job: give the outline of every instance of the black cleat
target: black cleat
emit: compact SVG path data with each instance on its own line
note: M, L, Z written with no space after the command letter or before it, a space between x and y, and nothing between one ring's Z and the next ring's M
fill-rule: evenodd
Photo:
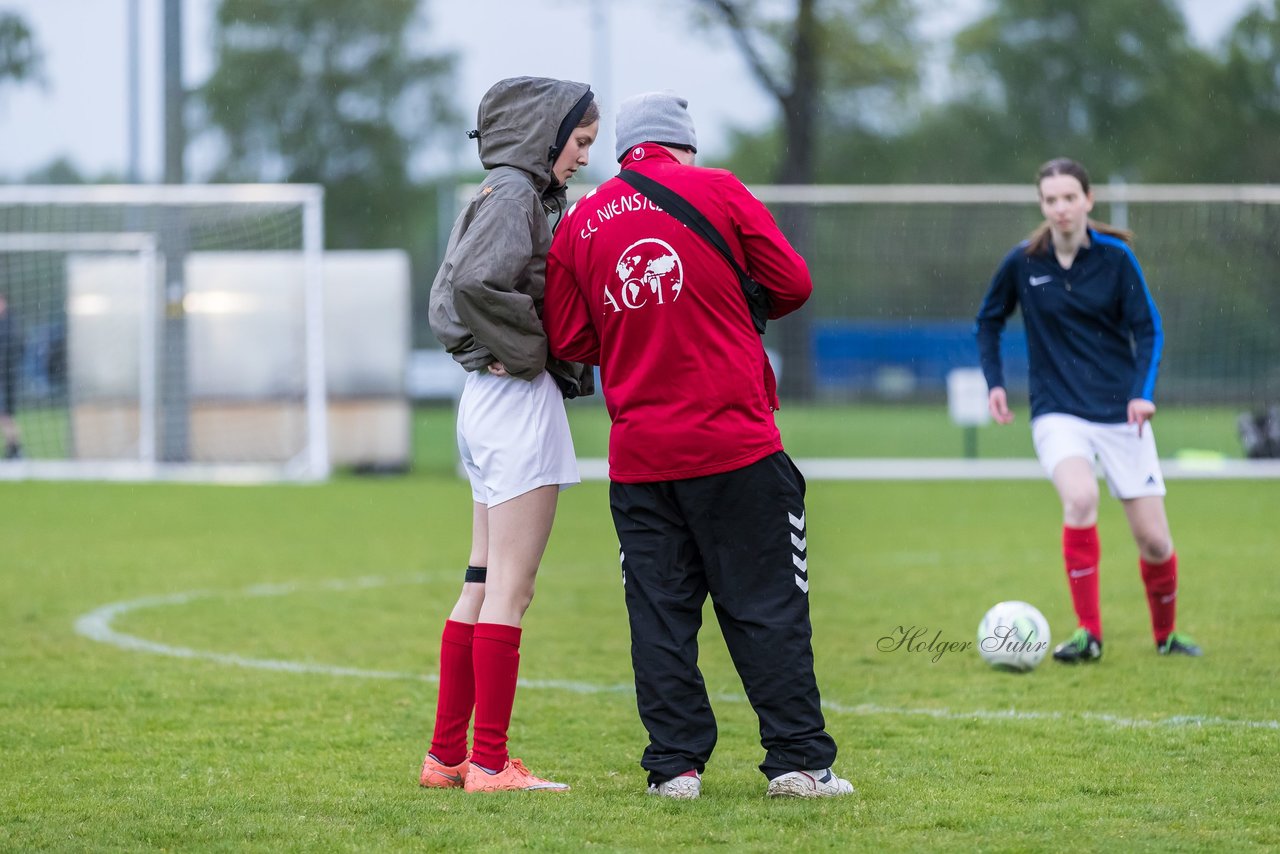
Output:
M1102 641L1082 627L1077 629L1069 639L1056 647L1053 653L1054 660L1066 663L1090 662L1099 660L1102 655Z
M1176 632L1172 632L1163 643L1157 643L1156 647L1159 655L1184 655L1192 657L1199 657L1203 655L1202 650L1188 635Z

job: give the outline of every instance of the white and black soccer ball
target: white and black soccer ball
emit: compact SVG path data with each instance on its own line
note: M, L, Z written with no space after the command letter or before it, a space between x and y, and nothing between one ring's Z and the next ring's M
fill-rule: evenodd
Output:
M983 660L997 668L1019 671L1028 671L1036 667L1045 656L1050 646L1050 630L1046 619L1038 609L1026 602L1013 600L998 603L989 609L980 622L977 633L977 649Z

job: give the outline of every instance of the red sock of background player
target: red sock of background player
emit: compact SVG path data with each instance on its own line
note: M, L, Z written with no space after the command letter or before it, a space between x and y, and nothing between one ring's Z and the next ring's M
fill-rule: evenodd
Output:
M473 659L473 625L447 619L442 636L439 673L439 690L434 732L429 752L441 763L451 766L459 765L467 755L466 735L475 702L475 689Z
M491 623L478 623L475 628L473 643L473 659L475 670L476 699L472 763L490 771L502 771L508 760L507 739L516 689L519 665L520 627Z
M1101 641L1102 635L1099 604L1099 591L1098 568L1100 556L1100 548L1096 525L1085 528L1075 528L1063 525L1063 554L1072 600L1079 624Z
M1177 560L1176 553L1171 553L1169 558L1163 563L1155 564L1140 558L1141 573L1148 600L1153 633L1157 644L1162 644L1173 630L1175 623L1177 584Z

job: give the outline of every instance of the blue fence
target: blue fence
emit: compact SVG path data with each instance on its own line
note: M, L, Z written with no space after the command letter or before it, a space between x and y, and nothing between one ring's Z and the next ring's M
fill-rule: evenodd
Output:
M817 392L825 396L858 395L871 394L886 397L933 396L946 394L946 374L953 368L979 366L972 322L950 321L904 322L831 320L813 323L813 349ZM1021 325L1006 328L1001 342L1007 383L1012 391L1025 389L1027 380L1026 335Z

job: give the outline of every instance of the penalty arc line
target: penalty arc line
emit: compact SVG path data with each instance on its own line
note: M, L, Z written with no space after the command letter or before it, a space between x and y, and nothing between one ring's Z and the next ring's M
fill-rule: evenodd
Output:
M398 671L386 671L277 659L266 659L165 644L118 631L112 625L117 618L128 613L153 608L183 605L229 594L209 591L191 591L175 594L147 597L104 605L82 615L73 623L76 633L88 639L130 651L259 670L338 677L438 683L438 676ZM942 708L908 708L866 703L852 705L824 699L823 710L848 715L925 717L949 721L1066 721L1074 719L1132 729L1188 727L1227 727L1280 731L1280 721L1239 719L1200 715L1179 715L1155 719L1134 718L1099 712L1020 711L1015 709L958 711ZM306 590L353 591L399 584L419 584L432 578L421 574L396 579L374 576L304 585L299 583L254 585L239 592L240 596L251 598L288 595ZM519 679L519 686L531 689L561 690L581 694L633 694L632 684L606 685L569 680ZM738 703L746 701L742 694L722 693L711 698L718 702Z
M145 639L116 630L112 624L117 617L135 611L159 607L184 605L192 602L227 595L208 591L192 591L177 594L148 597L105 605L78 617L74 624L76 633L91 640L131 651L184 659L208 661L229 666L279 672L368 679L438 682L438 675L397 671L385 671L288 660L258 658L171 645ZM309 589L348 591L366 589L397 583L423 583L431 577L417 574L399 581L375 577L366 577L349 581L331 581L314 585L290 584L255 585L240 592L247 597L281 596ZM629 685L605 686L568 680L521 680L518 684L535 689L554 689L586 694L632 691Z

